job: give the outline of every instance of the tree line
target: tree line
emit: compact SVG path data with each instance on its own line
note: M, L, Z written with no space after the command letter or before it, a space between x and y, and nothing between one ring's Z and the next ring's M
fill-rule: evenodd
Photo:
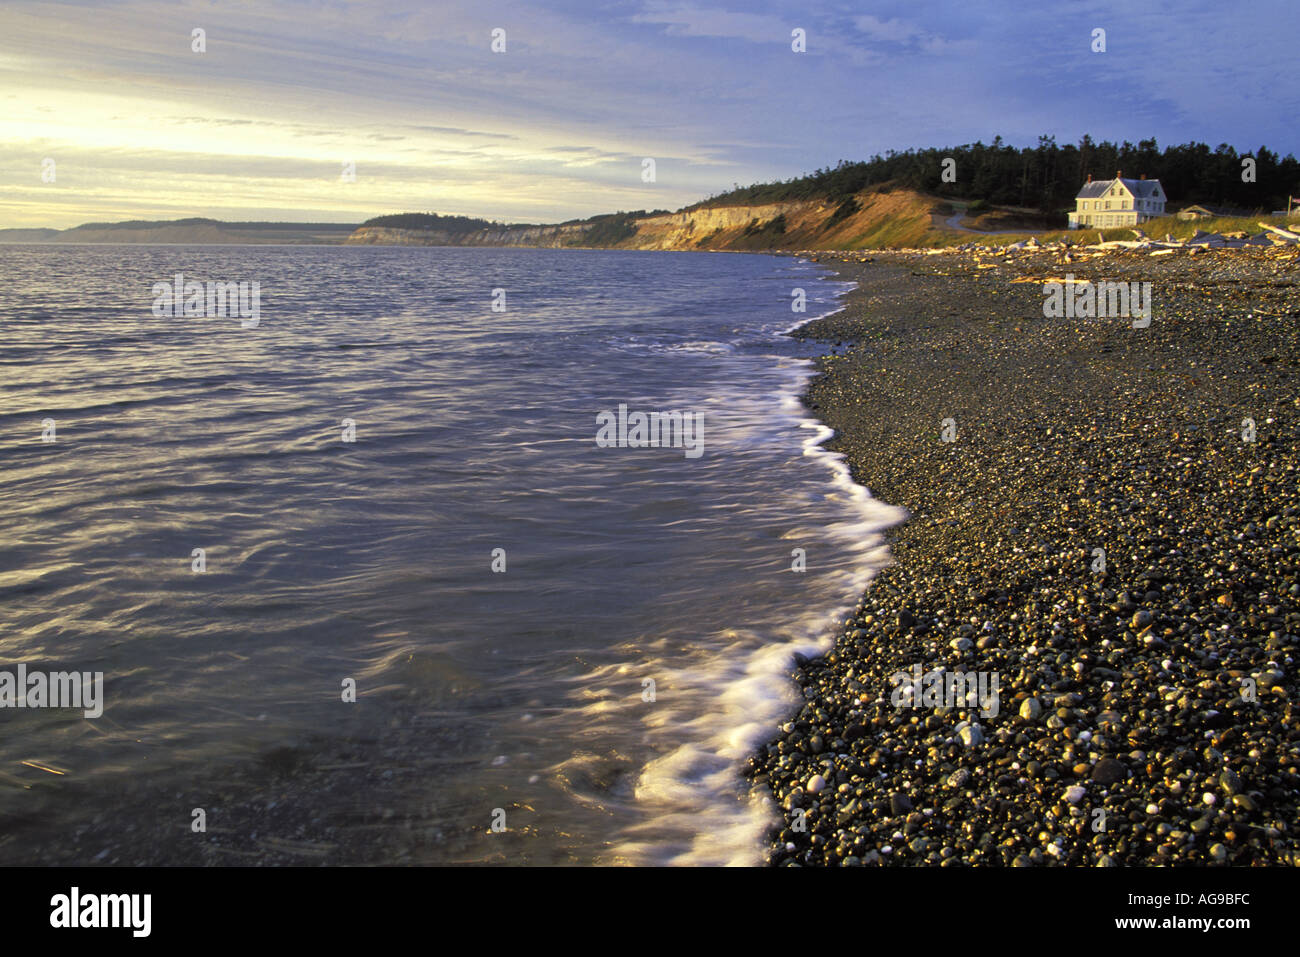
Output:
M991 144L976 143L952 147L889 151L865 161L844 162L787 181L739 187L711 197L696 206L741 205L820 198L842 203L863 188L889 182L934 195L1037 209L1046 214L1074 208L1074 197L1087 178L1110 179L1120 170L1126 178L1159 179L1174 205L1199 204L1267 211L1284 208L1289 195L1300 196L1300 164L1291 153L1283 158L1265 146L1241 153L1226 142L1213 149L1197 141L1159 149L1154 138L1132 143L1095 142L1086 134L1077 145L1058 146L1053 136L1040 136L1035 147L1013 147L997 136ZM1248 157L1254 161L1252 170L1242 163Z
M381 215L367 220L360 225L364 227L380 227L396 229L423 230L436 230L454 234L474 232L503 225L484 219L453 215L442 215L428 212Z

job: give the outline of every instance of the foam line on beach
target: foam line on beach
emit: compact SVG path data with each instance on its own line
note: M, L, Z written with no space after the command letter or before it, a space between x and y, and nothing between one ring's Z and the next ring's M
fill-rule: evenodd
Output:
M779 811L763 789L751 789L739 773L743 762L769 740L782 720L798 708L801 693L789 675L797 656L816 657L829 652L840 624L877 571L890 561L882 532L905 518L905 512L872 498L868 490L853 481L844 455L823 448L834 431L807 412L802 398L817 368L811 359L793 361L779 397L778 414L800 435L801 453L829 470L829 483L814 498L830 502L839 517L822 529L822 545L836 549L844 559L834 574L820 579L803 610L787 621L767 623L763 629L735 629L706 643L707 655L691 657L664 683L674 688L646 718L650 740L659 744L660 755L643 767L635 786L635 800L643 815L643 823L629 828L616 848L615 859L645 864L756 865L763 863L767 835L780 821ZM800 321L781 334L844 309L838 300L857 284L843 283L833 308Z

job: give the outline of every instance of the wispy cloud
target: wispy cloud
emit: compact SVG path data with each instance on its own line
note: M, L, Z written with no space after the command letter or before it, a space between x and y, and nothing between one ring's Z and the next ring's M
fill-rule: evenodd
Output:
M877 1L867 11L839 0L805 3L644 0L597 6L583 0L437 4L298 0L59 2L14 0L0 13L0 226L67 225L149 212L254 219L297 208L310 218L344 220L408 208L524 220L564 219L615 209L677 207L732 184L779 178L891 148L1005 138L1026 143L1044 132L1072 142L1084 133L1115 139L1206 140L1295 151L1298 88L1282 81L1294 60L1288 1L1264 0L1230 10L1214 0L1188 0L1175 15L1117 0L1043 4ZM1107 29L1108 53L1090 52L1090 31ZM640 180L642 158L656 159L657 182ZM57 182L41 182L44 158L57 160ZM807 53L791 50L791 30L806 31ZM193 29L206 30L206 53L191 51ZM506 53L492 52L493 30L505 30ZM356 163L356 183L339 179L346 161Z
M631 18L633 22L662 25L668 34L675 36L740 39L754 43L787 45L791 42L792 29L798 28L801 17L788 18L713 8L707 8L680 3L652 2Z

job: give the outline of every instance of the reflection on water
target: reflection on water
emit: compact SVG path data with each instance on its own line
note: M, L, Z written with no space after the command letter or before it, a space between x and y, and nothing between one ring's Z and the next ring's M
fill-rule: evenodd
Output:
M785 667L793 651L828 644L831 613L855 598L882 558L876 532L897 513L869 499L816 444L825 434L794 399L810 371L799 344L776 334L791 324L790 288L810 289L809 315L832 308L835 289L806 264L757 256L475 249L1 246L0 352L0 664L104 672L106 713L95 721L61 710L0 710L0 861L136 863L585 862L758 861L770 812L737 775L739 763L794 703ZM259 281L261 318L254 330L233 319L153 317L151 286L180 272L195 279ZM596 446L596 413L625 402L631 409L698 411L705 422L705 453ZM508 289L508 312L491 312L491 289ZM193 809L205 808L208 831L191 830ZM793 549L805 550L807 572L791 572ZM40 441L44 420L54 419L55 442Z

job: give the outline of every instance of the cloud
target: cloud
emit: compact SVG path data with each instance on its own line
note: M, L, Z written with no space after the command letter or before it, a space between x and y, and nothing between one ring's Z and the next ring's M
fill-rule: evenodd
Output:
M756 43L790 45L792 30L800 24L787 18L696 7L685 4L673 4L655 1L648 4L644 10L631 18L632 22L666 26L668 34L676 36L737 39Z
M871 38L896 43L904 43L910 40L928 36L913 25L898 19L883 20L871 15L861 15L854 18L854 24L857 29Z
M1177 17L1120 0L1009 2L873 0L868 14L842 0L781 4L773 0L629 0L607 7L580 0L519 0L495 7L475 2L301 0L179 1L6 0L0 37L0 197L23 197L0 208L0 226L73 224L148 209L247 219L298 207L337 220L406 206L518 220L566 219L620 208L680 207L735 183L780 179L886 150L992 140L1031 143L1042 132L1071 143L1087 132L1095 138L1223 141L1295 152L1300 88L1280 82L1294 60L1286 1L1263 0L1229 11L1214 0L1186 0ZM60 160L58 190L40 189L39 162L46 155ZM337 170L344 159L358 163L357 188L340 189ZM1107 28L1109 53L1092 55L1087 42L1095 26ZM208 30L208 53L193 54L188 37L196 24ZM499 26L508 32L508 53L492 54L489 31ZM640 182L640 159L657 159L657 183ZM807 30L807 54L789 48L794 27ZM1193 55L1211 47L1224 53L1207 69Z
M872 40L934 55L951 55L958 52L973 53L978 50L978 43L972 39L952 39L924 29L914 23L897 18L883 19L870 15L860 15L853 18L853 23L857 30Z
M446 135L456 137L467 137L497 140L515 140L519 138L510 134L498 132L489 132L453 127L421 125L408 125L406 128L414 131L439 135Z

